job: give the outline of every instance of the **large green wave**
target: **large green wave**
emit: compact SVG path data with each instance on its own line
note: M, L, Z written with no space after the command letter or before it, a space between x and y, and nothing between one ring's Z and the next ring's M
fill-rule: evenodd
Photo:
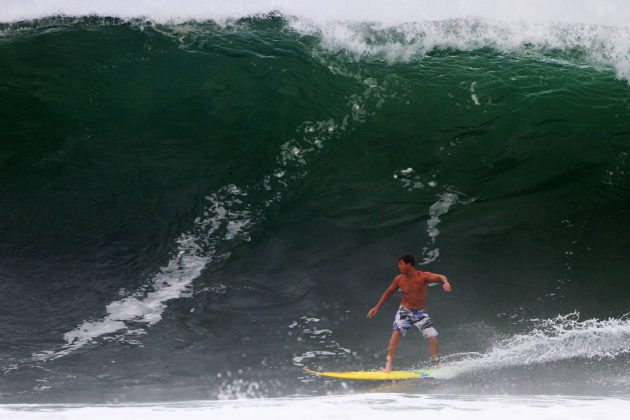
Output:
M47 366L58 385L49 398L58 399L73 387L60 378L81 356L96 370L124 347L130 356L106 374L115 384L131 368L155 369L155 378L141 376L140 383L201 382L216 397L217 375L244 370L283 394L303 364L381 365L395 302L368 324L364 317L396 272L396 258L403 253L415 253L421 269L448 274L455 290L450 296L432 289L430 308L448 356L499 348L496 343L507 336L528 337L538 321L577 311L594 320L612 317L624 335L627 307L628 206L630 195L630 90L612 61L594 59L597 48L523 43L506 48L496 43L426 43L428 28L381 28L368 24L306 29L294 20L275 15L218 23L170 24L102 18L61 18L4 25L0 39L0 229L2 233L3 333L14 345L4 356L15 386L37 401L26 366ZM415 364L419 358L415 344L400 354L400 363ZM587 328L587 339L597 340L597 330Z

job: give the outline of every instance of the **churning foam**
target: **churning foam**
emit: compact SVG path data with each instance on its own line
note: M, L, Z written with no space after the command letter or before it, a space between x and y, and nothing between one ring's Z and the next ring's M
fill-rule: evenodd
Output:
M630 354L630 319L626 316L619 318L580 320L578 312L565 315L559 315L555 318L542 320L536 319L529 320L537 326L530 331L515 335L492 346L487 352L473 356L466 354L462 360L449 362L443 373L435 376L447 377L462 373L518 366L538 365L558 361L574 359L613 359L620 356Z
M59 0L55 1L35 0L0 0L0 22L10 23L54 16L85 16L92 15L125 19L143 19L160 24L175 24L194 21L200 22L211 21L222 24L245 17L279 13L286 18L292 28L298 32L319 35L324 48L334 51L346 51L359 56L376 56L391 61L416 59L433 50L451 48L468 51L489 47L505 52L512 52L525 49L543 52L554 50L583 52L586 59L596 65L614 68L618 78L630 80L630 3L624 0L400 0L393 2L382 0L365 0L347 1L323 0L315 2L308 0L182 0L175 2L168 0L137 1L115 0Z
M301 17L317 23L327 23L333 21L363 21L378 22L387 25L396 25L407 22L455 19L472 17L508 21L526 20L624 26L628 24L630 6L626 0L442 0L438 2L431 0L398 0L394 2L382 0L364 0L348 1L322 0L315 2L308 0L232 0L228 2L220 0L139 0L131 2L126 0L93 0L88 2L81 0L24 0L20 1L2 0L0 4L0 22L8 22L41 18L58 15L77 16L94 15L125 18L144 18L162 23L179 22L193 20L201 21L210 20L221 21L274 12L289 16Z
M621 418L630 410L630 400L618 398L594 398L558 396L479 396L399 394L395 393L370 393L362 394L315 397L261 399L246 399L227 401L201 402L197 401L176 403L92 406L70 405L5 405L0 408L0 417L16 420L90 419L97 420L114 418L164 420L178 418L192 420L250 418L269 420L298 418L303 420L342 419L354 420L373 419L390 419L397 416L413 418L426 417L435 420L498 420L508 418L512 420L570 420L579 419L583 420Z

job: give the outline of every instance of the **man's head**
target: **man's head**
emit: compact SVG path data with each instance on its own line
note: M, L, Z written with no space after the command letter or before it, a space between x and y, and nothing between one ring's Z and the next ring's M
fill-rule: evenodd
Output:
M411 255L407 254L400 257L399 256L398 263L399 269L401 273L405 274L415 269L415 260L413 256Z

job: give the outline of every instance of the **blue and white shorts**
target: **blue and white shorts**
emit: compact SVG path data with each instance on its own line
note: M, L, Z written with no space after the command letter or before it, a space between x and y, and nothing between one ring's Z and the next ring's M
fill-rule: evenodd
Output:
M406 335L407 330L413 326L417 327L425 338L436 337L438 334L428 314L423 310L413 311L403 306L400 306L396 314L395 320L393 324L393 330L399 330L402 336Z

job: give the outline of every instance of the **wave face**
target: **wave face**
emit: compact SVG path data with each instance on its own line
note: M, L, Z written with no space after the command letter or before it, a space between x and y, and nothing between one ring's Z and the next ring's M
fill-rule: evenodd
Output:
M397 296L370 322L365 316L395 275L397 256L413 252L421 269L446 274L453 284L453 294L431 288L430 311L439 331L446 366L441 379L422 389L430 393L541 393L618 395L627 389L629 339L627 286L630 188L630 29L620 16L630 11L624 2L546 2L404 2L395 10L379 2L312 5L306 2L236 3L184 2L176 8L169 3L63 2L27 2L0 8L0 161L1 303L3 348L0 394L5 403L36 403L192 400L373 391L373 385L321 381L304 374L302 368L375 369L382 366ZM397 367L423 367L428 356L412 333L400 344ZM398 384L386 392L416 392L411 384Z

